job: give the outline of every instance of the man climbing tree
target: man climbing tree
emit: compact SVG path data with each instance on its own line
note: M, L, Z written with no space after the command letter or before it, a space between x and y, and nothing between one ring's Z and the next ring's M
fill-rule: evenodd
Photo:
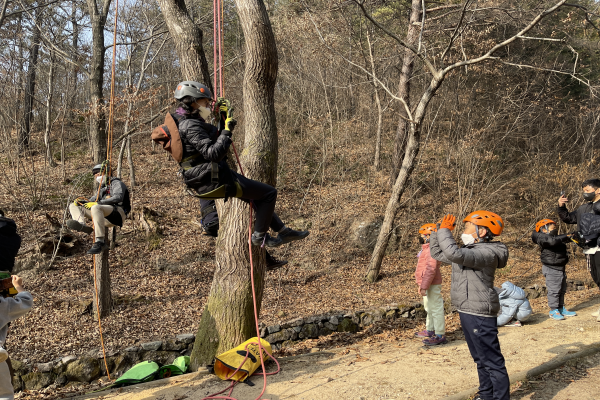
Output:
M100 186L98 195L94 194L91 198L79 197L69 207L72 219L66 221L66 225L70 229L90 234L94 231L96 240L88 254L99 254L106 248L105 233L105 228L108 227L118 226L122 227L124 221L131 210L129 192L127 187L120 179L110 176L111 169L104 164L99 164L94 166L92 172L96 180ZM86 219L91 219L94 225L94 229L84 224Z

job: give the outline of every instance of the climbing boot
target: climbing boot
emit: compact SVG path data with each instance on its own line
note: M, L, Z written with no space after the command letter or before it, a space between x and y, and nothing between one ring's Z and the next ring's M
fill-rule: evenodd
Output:
M70 229L75 231L82 232L87 234L91 234L94 230L90 227L75 220L71 219L70 219L66 221L66 226Z
M88 254L100 254L103 250L108 248L108 246L105 242L97 241L96 241L87 253Z
M422 340L423 344L427 346L431 346L443 344L447 343L447 340L445 335L433 335L432 337Z
M284 243L280 237L273 237L266 233L259 234L258 232L254 232L251 237L251 241L252 245L256 246L277 247L282 245Z
M270 271L275 270L287 264L289 262L286 260L278 260L272 256L267 252L266 255L266 267L267 271Z
M292 241L299 240L306 238L309 234L309 231L297 231L290 228L284 228L283 230L279 232L278 237L282 239L282 244L286 244Z

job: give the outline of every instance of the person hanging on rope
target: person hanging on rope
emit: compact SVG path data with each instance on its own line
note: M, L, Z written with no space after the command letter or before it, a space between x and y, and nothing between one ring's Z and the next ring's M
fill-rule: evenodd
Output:
M66 221L66 224L69 229L90 234L94 231L96 241L87 253L90 254L99 254L106 248L105 237L105 227L122 226L131 209L129 191L127 187L119 178L111 177L111 169L106 163L93 166L92 172L96 181L100 184L99 193L88 199L84 197L79 197L68 207L72 218ZM85 224L85 219L91 219L94 225L93 229Z
M206 86L197 82L185 81L178 84L173 97L180 102L174 116L178 121L177 128L183 150L181 166L183 170L184 183L201 198L207 199L237 197L246 202L251 202L256 212L254 231L251 238L252 244L258 246L276 247L297 240L303 239L309 235L309 231L297 231L287 227L274 211L277 197L277 190L271 186L245 177L231 170L225 160L228 150L232 143L231 135L236 123L232 116L232 110L227 100L220 100L218 104L219 110L227 115L222 131L209 123L212 112L210 108L213 99L212 94ZM279 235L273 237L267 232L270 228Z

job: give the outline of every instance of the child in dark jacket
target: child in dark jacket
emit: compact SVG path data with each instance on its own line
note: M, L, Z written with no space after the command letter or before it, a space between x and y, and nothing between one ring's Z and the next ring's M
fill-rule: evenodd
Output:
M445 320L443 299L441 293L442 277L440 269L440 262L431 257L429 240L431 234L436 230L436 225L430 223L422 226L419 230L420 237L423 243L415 273L415 279L418 286L419 293L423 298L424 307L427 313L426 322L426 329L415 334L416 337L425 338L422 342L426 345L439 345L447 342L445 335Z
M576 316L575 312L567 310L564 304L564 298L567 286L565 267L569 260L567 252L566 242L570 240L567 234L557 235L556 223L552 220L548 219L543 219L536 223L536 229L532 234L532 241L540 246L541 252L540 257L542 264L542 272L545 278L548 291L548 303L550 310L549 314L550 318L557 320L563 320L567 317Z

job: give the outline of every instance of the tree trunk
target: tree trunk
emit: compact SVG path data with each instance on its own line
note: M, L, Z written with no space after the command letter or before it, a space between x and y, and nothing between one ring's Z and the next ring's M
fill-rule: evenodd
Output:
M104 29L106 22L106 17L111 0L104 0L103 9L99 10L96 0L87 0L88 10L90 15L92 30L92 57L90 61L89 79L90 91L91 112L90 123L90 132L93 162L96 164L103 162L107 157L107 144L106 119L104 107L103 86L105 59Z
M366 278L368 282L373 283L378 279L382 261L390 238L394 220L399 209L401 198L415 165L416 158L420 148L420 140L421 126L425 113L427 107L431 99L443 81L443 77L432 79L429 86L422 96L420 101L414 114L414 123L410 124L407 144L400 172L392 189L392 194L388 203L379 235L372 254Z
M254 321L248 253L248 205L236 199L232 199L223 206L222 200L217 202L221 224L216 250L216 268L210 293L201 319L192 354L191 366L194 371L200 366L210 363L216 355L231 348L256 335ZM245 128L245 145L242 160L246 176L275 186L278 148L274 103L274 91L278 67L275 39L263 0L235 0L246 43L246 66L243 85ZM265 271L264 251L254 246L253 251L254 274L258 314L261 306Z
M72 9L71 12L72 36L72 56L75 61L78 57L77 52L78 47L79 25L77 15L77 4L75 0L73 0L71 5ZM67 77L69 87L75 91L77 87L78 75L78 71L79 69L77 65L73 65L70 70ZM69 126L75 117L75 116L72 110L76 100L76 96L66 96L66 118L69 122Z
M407 135L410 128L406 120L400 116L397 129L392 160L392 167L390 177L390 185L394 184L398 175L400 167L403 163L403 158L405 154L405 147L407 144ZM414 67L415 55L410 49L405 49L398 91L398 97L403 98L410 109L410 82ZM412 0L412 8L405 42L409 45L414 47L418 40L420 29L420 25L418 25L422 15L422 0ZM404 107L400 106L400 113L403 117L407 118Z
M30 52L28 61L26 85L24 97L24 102L22 122L19 130L18 141L18 148L20 154L29 149L31 122L33 114L33 106L35 93L36 79L36 73L39 51L39 44L41 32L38 27L39 25L40 14L38 10L36 17L35 22L32 28L32 35Z
M203 80L203 83L214 93L210 77L210 72L202 44L203 36L203 32L193 21L189 14L184 0L157 0L174 43L178 55L182 73L186 80Z
M50 62L48 76L48 93L46 103L46 125L45 130L44 141L46 148L46 157L48 164L52 167L56 167L56 164L52 156L50 141L50 137L52 125L52 112L52 102L55 70L54 55L53 51L50 51Z
M376 73L372 44L370 38L370 34L367 28L367 41L369 49L369 58L373 77L372 81L374 88L375 101L377 106L378 114L378 122L377 127L375 148L374 163L373 165L375 170L379 170L380 164L381 138L383 113L380 98L378 92L378 85L375 79Z
M111 283L110 277L109 262L108 263L109 253L108 246L110 246L110 242L108 228L105 228L105 234L104 236L107 246L101 253L94 256L95 280L95 290L94 297L93 312L96 318L98 317L98 309L101 318L108 316L110 314L112 306Z

